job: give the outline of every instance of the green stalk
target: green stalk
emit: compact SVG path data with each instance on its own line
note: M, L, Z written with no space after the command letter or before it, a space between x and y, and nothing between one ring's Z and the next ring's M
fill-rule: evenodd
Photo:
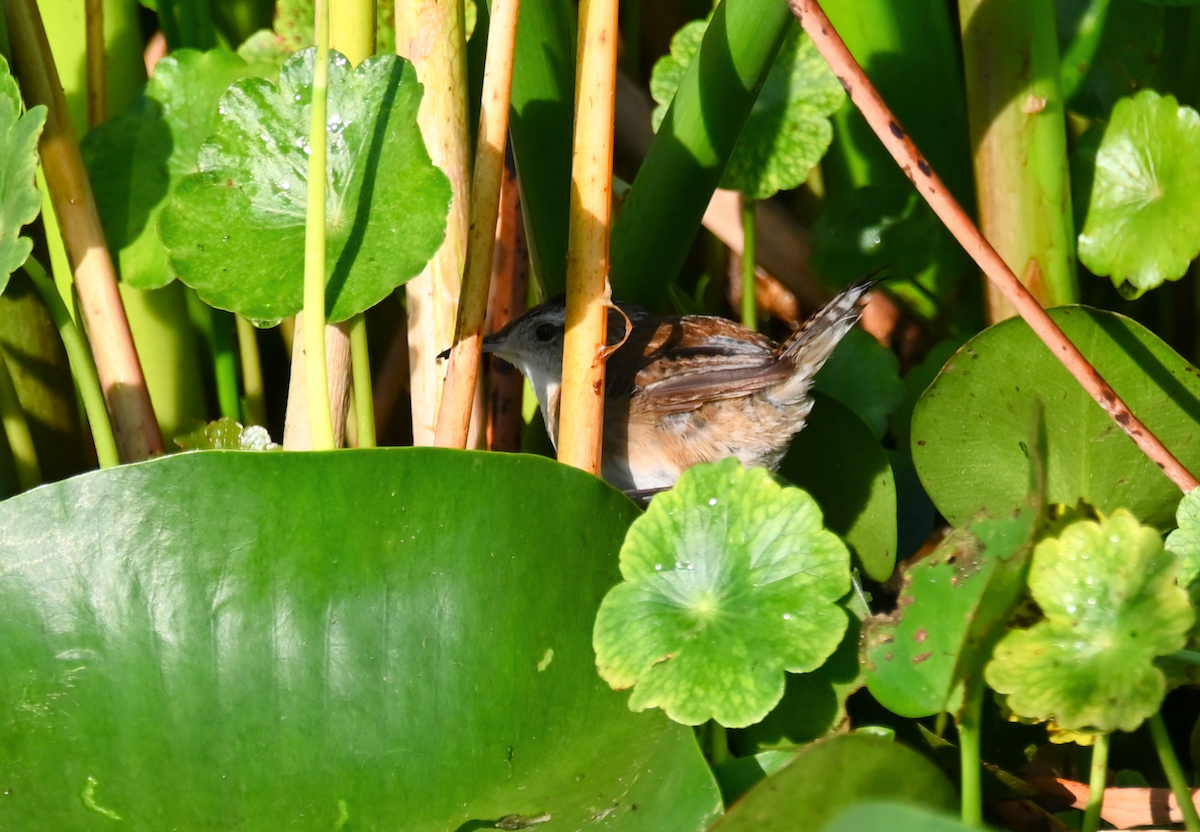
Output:
M364 315L358 314L350 320L350 345L352 366L353 398L357 431L357 447L362 448L376 447L376 431L373 408L373 397L366 325Z
M959 0L970 132L974 154L981 230L1012 270L1044 307L1076 302L1078 295L1075 268L1075 242L1068 175L1064 103L1060 87L1055 12L1052 0L1012 0L1002 3ZM989 315L993 322L1015 314L1011 305L994 289L989 288Z
M963 710L959 716L957 727L959 736L961 791L961 819L964 825L974 828L982 828L981 763L981 721L983 693L986 689L980 680L968 680Z
M239 316L236 319L237 335L241 360L244 396L244 415L246 424L266 426L266 412L262 371L257 342L256 328L247 320Z
M92 433L100 468L114 468L120 461L118 452L92 353L81 332L77 327L57 288L38 261L31 257L24 263L24 269L43 299L62 340Z
M1106 784L1109 738L1110 734L1103 734L1097 737L1093 747L1091 768L1089 782L1089 795L1081 832L1097 832L1100 822Z
M787 4L773 0L723 0L714 11L697 54L688 67L613 228L611 274L613 296L652 307L666 295L668 283L682 265L725 166L761 86L794 19Z
M307 195L306 241L304 285L304 325L306 380L312 446L314 450L333 450L335 442L328 388L325 329L326 319L325 301L326 153L326 130L329 42L328 3L324 0L315 0L317 57L314 69Z
M709 723L709 738L710 762L712 766L716 766L726 761L729 755L727 728L712 719Z
M2 351L0 351L0 420L12 454L19 487L21 491L29 490L43 482L36 452L24 411L21 406L15 387Z
M1156 713L1148 719L1151 736L1165 774L1182 812L1186 829L1190 832L1200 832L1200 818L1192 798L1192 793L1189 788L1171 743L1160 713Z
M238 376L237 357L235 353L235 316L231 313L221 310L210 308L212 340L212 355L220 412L222 416L236 420L241 420L241 412L238 388Z
M742 295L741 312L743 326L757 331L756 284L755 280L756 266L756 200L743 194L741 198L741 216L743 232L743 249L741 274L742 278Z
M1077 91L1088 73L1102 39L1108 12L1110 0L1092 0L1080 18L1073 39L1060 59L1060 76L1063 96L1064 100L1070 100Z
M1171 654L1165 658L1187 664L1196 666L1200 666L1200 653L1193 651L1185 650L1181 650Z

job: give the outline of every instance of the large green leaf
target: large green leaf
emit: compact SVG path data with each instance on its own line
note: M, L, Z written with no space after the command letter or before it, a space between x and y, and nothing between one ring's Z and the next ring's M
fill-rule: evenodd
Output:
M427 449L385 449L321 454L201 452L100 472L29 492L0 505L0 778L4 829L108 830L118 816L129 830L449 830L546 820L538 829L699 830L719 811L719 796L688 732L657 714L635 715L595 674L590 638L595 609L617 577L616 551L636 509L621 495L596 479L545 459Z
M886 739L865 734L848 734L818 742L800 753L790 765L757 785L712 827L712 832L811 832L822 829L846 809L861 801L874 800L899 800L945 810L954 810L957 801L952 787L934 763L912 750Z
M661 707L672 719L692 725L711 719L738 728L761 720L784 694L784 671L809 672L821 666L841 642L848 616L835 602L850 589L849 553L839 539L823 527L820 509L806 491L779 486L763 468L746 470L733 458L685 470L674 488L655 497L646 513L632 525L620 552L623 581L606 595L596 619L594 641L600 673L614 688L636 687L628 702L631 709Z
M86 135L81 147L109 245L118 255L122 280L139 288L158 288L174 279L167 265L167 254L158 233L158 218L181 179L199 171L197 158L201 145L214 131L218 116L218 102L231 83L247 76L274 76L277 67L264 64L249 64L224 48L203 52L182 48L158 62L154 75L128 113L100 125Z
M1047 502L1074 505L1081 499L1108 513L1126 507L1141 521L1164 530L1171 528L1180 492L1076 382L1022 320L1012 319L990 328L969 341L951 358L920 400L914 412L911 431L913 459L924 486L940 511L955 525L963 524L982 508L994 516L1022 505L1028 489L1028 424L1036 399L1044 403L1047 440ZM1049 311L1055 321L1140 418L1190 470L1200 470L1200 444L1196 427L1200 419L1200 382L1195 369L1142 325L1117 314L1081 307L1066 307Z
M46 107L39 105L22 115L22 100L15 80L9 71L7 62L0 55L0 293L5 289L10 274L22 265L32 250L33 243L30 238L19 236L22 227L36 219L41 207L41 195L34 185L34 174L38 165L37 145L46 117Z
M280 71L279 87L259 77L240 80L222 96L215 135L200 149L199 172L182 180L161 217L160 228L173 270L209 304L260 322L274 322L301 310L312 82L315 49L293 55ZM394 56L374 56L353 69L343 56L331 52L329 72L326 234L326 302L330 321L340 321L366 309L421 271L442 241L451 193L449 181L429 160L416 120L422 90L411 64Z

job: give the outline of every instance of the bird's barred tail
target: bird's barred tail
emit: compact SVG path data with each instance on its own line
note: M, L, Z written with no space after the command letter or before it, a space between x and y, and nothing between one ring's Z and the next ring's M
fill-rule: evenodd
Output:
M862 313L861 298L880 281L874 274L852 284L844 289L804 323L783 345L782 354L792 359L798 367L807 370L806 376L811 378L823 365L840 341L859 319Z

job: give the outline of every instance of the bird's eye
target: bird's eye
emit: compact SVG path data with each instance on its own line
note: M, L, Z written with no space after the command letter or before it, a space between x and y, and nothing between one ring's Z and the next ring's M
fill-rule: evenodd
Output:
M541 342L549 342L554 339L557 329L553 324L545 323L538 326L535 332L536 338Z

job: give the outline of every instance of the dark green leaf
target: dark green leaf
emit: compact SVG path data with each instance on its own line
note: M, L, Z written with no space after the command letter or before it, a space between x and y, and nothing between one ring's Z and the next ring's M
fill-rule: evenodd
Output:
M1063 48L1061 62L1062 92L1071 110L1094 118L1107 119L1118 99L1150 84L1154 78L1163 44L1163 11L1141 0L1059 0L1056 4L1060 44Z
M899 376L899 361L894 353L881 345L872 335L859 328L851 329L837 347L815 379L814 389L831 396L851 408L870 429L877 439L882 439L887 430L888 418L899 404L904 394L904 386Z
M849 554L837 536L823 528L817 503L801 489L780 487L764 469L743 469L735 458L696 466L686 470L673 489L656 496L647 511L630 529L620 553L623 581L604 598L596 621L594 641L600 675L616 689L636 686L628 702L632 710L660 707L674 720L692 725L714 719L726 726L741 727L762 719L784 694L784 671L809 672L821 666L841 641L846 628L846 613L835 602L850 589Z
M301 310L312 72L315 50L296 54L281 70L279 87L257 77L235 83L222 98L216 134L200 149L199 173L181 181L159 224L172 269L208 303L258 322L274 322ZM449 181L429 160L416 120L422 90L410 63L392 56L372 56L354 70L343 56L331 52L328 109L328 176L326 232L326 303L329 320L339 322L371 306L419 272L441 244L451 192Z
M953 788L935 765L920 754L889 740L863 733L837 736L817 743L804 750L783 770L761 782L711 828L711 832L760 832L766 828L776 832L811 832L823 829L844 810L864 800L901 800L948 811L955 810L957 800Z
M32 250L32 240L19 235L23 226L33 221L41 210L42 195L33 184L39 160L37 146L46 117L46 107L39 105L22 115L22 100L15 80L9 71L7 62L0 55L0 293L6 287L10 274L23 264Z
M1125 506L1143 522L1165 530L1171 528L1179 490L1085 392L1023 322L1015 318L992 327L969 341L948 363L917 404L912 423L912 456L927 492L951 524L964 524L982 508L995 517L1022 505L1028 489L1028 419L1035 400L1044 402L1047 439L1048 502L1073 505L1082 500L1107 513ZM1195 369L1148 330L1124 316L1082 307L1050 309L1051 317L1125 400L1132 410L1191 470L1200 470L1200 443L1194 442L1200 415L1200 382Z
M158 61L153 76L129 113L101 124L85 137L81 147L109 245L117 254L122 280L139 288L150 289L165 285L173 279L158 229L158 218L181 179L199 170L197 158L202 143L214 132L218 118L218 102L230 84L245 77L275 75L275 68L265 64L249 64L227 50L217 49L203 53L183 48Z
M617 576L615 553L636 510L624 497L594 477L533 457L423 449L381 449L317 454L192 453L91 474L0 503L0 665L0 774L5 828L26 830L108 830L182 830L479 829L509 816L549 818L538 830L576 830L605 819L604 829L700 831L719 809L719 796L689 732L655 714L634 715L595 675L590 639L594 610Z
M780 469L780 474L791 483L804 489L816 499L823 512L825 526L839 535L852 548L859 566L873 580L886 581L893 571L896 557L897 511L895 484L887 454L860 418L844 404L821 393L816 393L814 407L803 430L795 436Z

